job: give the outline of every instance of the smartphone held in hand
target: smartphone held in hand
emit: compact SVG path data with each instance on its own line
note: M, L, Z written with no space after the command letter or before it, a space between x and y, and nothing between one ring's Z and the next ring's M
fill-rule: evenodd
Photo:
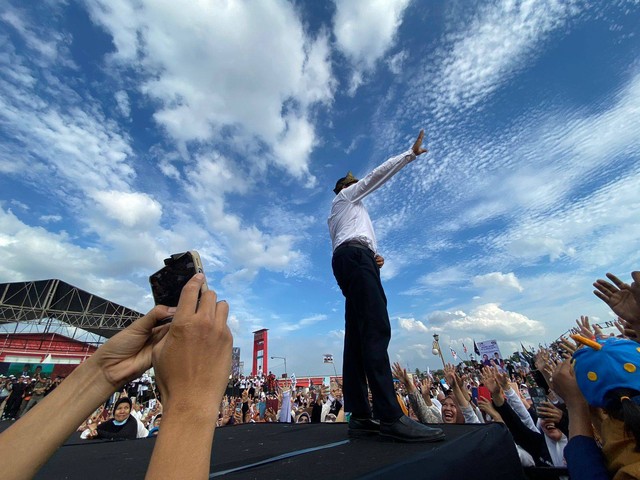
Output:
M182 290L185 285L195 274L204 272L201 259L197 251L193 250L187 252L174 254L164 260L165 266L155 273L151 275L149 279L155 304L170 307L177 307ZM207 290L206 283L202 288L202 292Z

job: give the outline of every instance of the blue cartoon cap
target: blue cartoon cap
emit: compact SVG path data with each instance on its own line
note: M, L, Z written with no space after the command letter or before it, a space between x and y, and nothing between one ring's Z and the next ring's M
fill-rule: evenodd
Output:
M612 337L605 340L591 341L582 341L576 334L573 338L588 346L577 350L573 355L575 376L579 387L589 405L603 408L607 406L605 399L606 394L612 390L619 388L626 388L640 391L640 344L634 341Z

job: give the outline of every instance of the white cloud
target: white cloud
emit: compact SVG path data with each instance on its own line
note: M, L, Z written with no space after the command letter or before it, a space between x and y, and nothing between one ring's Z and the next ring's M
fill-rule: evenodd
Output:
M492 4L484 5L474 18L466 19L464 27L458 32L451 34L448 41L452 43L452 48L443 54L441 70L434 85L438 101L438 110L451 107L463 109L469 108L485 98L503 84L525 65L526 59L539 53L541 45L554 30L566 25L567 20L579 13L579 2L574 0L560 2L553 0L540 1L530 0L515 2L511 0L502 0Z
M234 2L225 6L187 1L141 1L132 6L129 2L112 0L105 2L97 0L89 2L92 19L113 35L116 52L112 55L116 64L127 67L133 65L149 75L140 90L160 106L154 117L178 143L208 142L231 136L236 138L239 153L251 162L253 152L281 167L296 178L306 177L309 183L314 184L308 168L309 156L315 144L315 129L311 123L309 109L312 105L331 102L334 88L330 65L327 33L322 31L315 39L307 37L294 7L287 2Z
M129 97L126 91L122 90L118 90L114 95L118 109L122 116L126 118L130 116L131 109L130 108L130 104Z
M548 256L551 261L555 261L564 255L572 256L575 252L575 249L567 246L562 239L545 236L540 237L533 237L517 238L510 242L507 248L508 252L515 257L526 258L538 258Z
M363 75L373 70L377 62L389 49L393 44L405 10L409 4L411 0L350 0L348 1L336 1L336 12L334 20L334 30L337 46L353 65L354 70L349 89L352 96L363 81Z
M246 183L232 180L237 177L231 172L229 163L224 157L218 156L214 158L201 157L195 166L192 174L186 175L190 179L184 187L195 203L201 205L199 214L209 230L214 232L224 245L233 264L248 269L246 275L250 277L255 274L258 269L263 268L279 271L295 271L305 262L303 254L293 248L297 238L291 234L271 235L262 231L255 226L243 226L241 217L227 211L221 193L235 191L244 191Z
M499 272L492 272L487 274L475 276L473 280L474 287L489 288L504 287L522 292L523 289L514 273L512 272L506 274Z
M337 330L332 330L328 332L328 336L333 339L342 340L344 339L345 331L344 329L339 329Z
M43 228L29 226L18 219L13 213L0 208L0 254L3 259L0 269L0 282L28 281L52 278L56 278L134 309L146 310L151 303L143 299L148 292L132 282L113 275L112 266L103 252L96 248L85 248L75 245L67 232L55 233L49 232Z
M478 334L491 335L495 338L510 340L540 336L545 333L545 328L539 321L533 320L522 314L501 309L497 303L488 303L476 307L468 314L462 311L448 312L435 312L429 316L429 322L440 325L450 333L454 331L465 332L472 332Z
M1 169L13 174L19 171L29 179L48 178L50 191L66 198L71 188L75 191L94 188L103 189L110 188L123 189L136 176L132 167L128 164L132 151L127 139L115 123L107 119L98 111L91 111L93 106L88 102L85 111L73 105L59 109L57 105L50 105L35 93L30 86L15 85L0 82L0 116L9 135L23 140L20 146L9 144L0 157ZM56 188L60 181L65 185L64 191ZM11 67L3 64L3 70Z
M298 323L289 323L279 326L279 330L280 329L286 332L296 331L310 326L327 319L327 315L323 314L318 314L312 316L301 319Z
M44 223L52 223L59 222L62 220L62 216L58 215L42 215L44 216L40 216L40 221Z
M21 210L26 211L30 210L30 209L29 205L28 205L23 202L19 201L13 198L10 202L11 206Z
M162 214L162 207L157 201L146 194L135 192L124 192L111 190L109 191L95 191L91 195L105 214L126 227L133 228L146 229L157 224Z
M463 266L456 265L432 272L431 272L418 278L416 285L404 293L410 295L419 295L428 290L438 289L442 289L449 286L462 283L467 281L469 274L464 268Z
M60 50L65 51L66 45L71 42L69 38L57 32L47 31L46 34L47 38L43 38L45 31L30 23L25 13L4 3L3 8L4 10L0 16L1 20L12 27L22 38L25 43L30 50L38 53L45 63L51 62L59 60L67 66L74 66L65 57L59 55Z
M388 59L387 63L389 67L389 69L393 74L398 75L402 72L403 63L407 59L409 54L406 50L402 50Z
M398 318L398 323L401 328L409 332L428 333L429 329L425 326L423 322L416 320L412 318Z
M308 161L307 154L312 151L316 143L315 132L313 127L307 119L294 116L288 116L284 119L286 126L278 143L274 146L275 162L297 177L302 177L308 171ZM316 180L314 176L308 175L306 184L309 188L316 186Z

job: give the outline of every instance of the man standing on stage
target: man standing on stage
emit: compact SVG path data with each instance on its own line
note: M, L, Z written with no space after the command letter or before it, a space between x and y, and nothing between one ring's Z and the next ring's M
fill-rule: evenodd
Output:
M438 441L445 438L441 429L428 427L412 420L404 415L396 398L387 350L391 335L391 329L387 309L387 300L381 283L379 270L385 261L377 252L376 239L372 224L362 199L381 186L406 165L428 150L421 147L425 131L421 131L412 148L380 165L361 180L356 179L350 172L336 183L335 194L328 222L333 248L332 266L334 275L346 299L345 316L345 337L343 367L343 390L346 412L351 412L349 423L349 434L355 436L377 434L403 441ZM372 419L368 396L367 383L371 391L373 402L373 415L377 420Z

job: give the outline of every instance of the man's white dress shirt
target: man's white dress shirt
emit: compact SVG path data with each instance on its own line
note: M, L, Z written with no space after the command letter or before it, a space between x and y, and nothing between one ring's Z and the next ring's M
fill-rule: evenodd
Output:
M415 159L416 155L410 149L400 155L390 158L356 183L347 188L343 188L334 198L328 222L332 243L333 251L345 241L357 241L369 247L373 252L377 252L377 245L372 223L362 200L367 195L371 193L381 186L406 165Z

